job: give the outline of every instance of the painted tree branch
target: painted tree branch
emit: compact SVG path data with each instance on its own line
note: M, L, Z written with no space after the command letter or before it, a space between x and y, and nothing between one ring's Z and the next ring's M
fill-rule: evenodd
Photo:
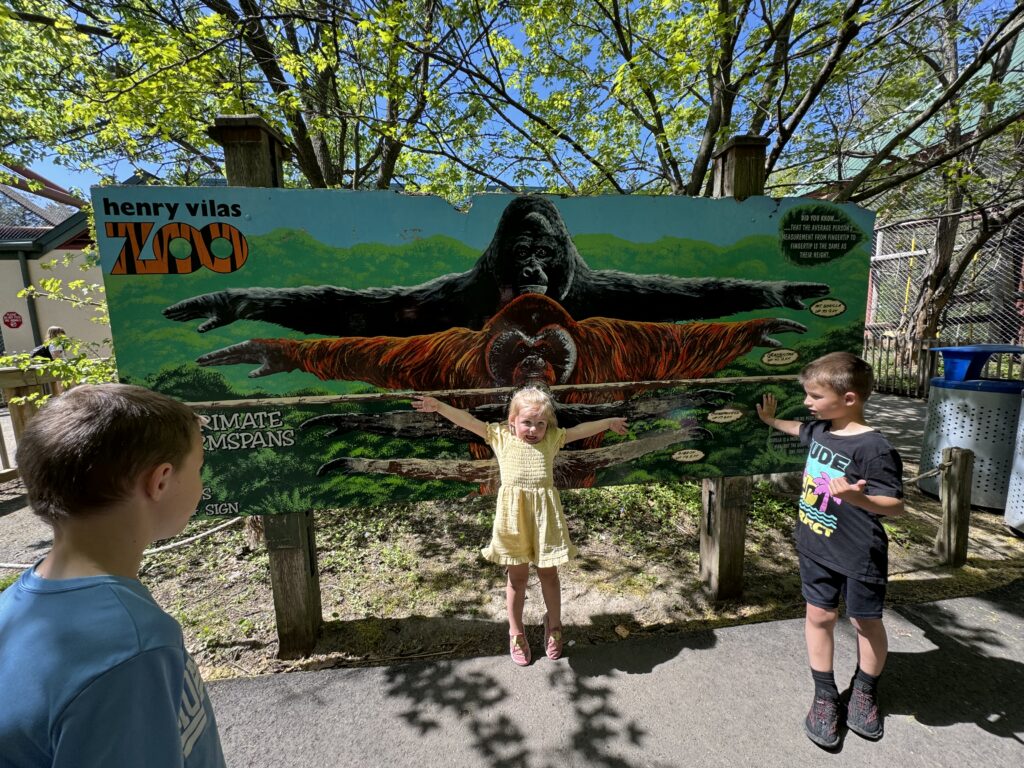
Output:
M329 439L346 432L357 431L409 439L434 437L483 443L471 434L439 416L408 410L380 413L352 413L324 414L310 418L301 424L300 429L330 428L325 437ZM557 408L559 426L570 427L582 422L617 416L636 421L641 419L666 418L676 410L700 408L719 408L731 398L731 393L720 390L699 390L694 392L676 393L655 397L605 403L585 404L581 403L559 404ZM486 422L501 422L506 419L507 403L490 403L467 409L476 417Z
M325 463L317 471L318 477L333 472L348 474L391 474L415 479L460 481L484 485L496 483L498 476L497 460L371 459L341 457ZM572 473L587 472L635 460L645 455L666 449L674 445L705 437L707 433L703 430L689 428L681 430L669 431L601 448L577 451L562 451L556 456L554 466L556 486L560 477Z

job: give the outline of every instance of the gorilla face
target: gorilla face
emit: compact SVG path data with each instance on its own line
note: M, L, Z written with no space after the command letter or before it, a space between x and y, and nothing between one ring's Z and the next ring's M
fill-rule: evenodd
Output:
M503 245L498 268L498 275L503 304L520 295L528 293L545 294L557 299L561 298L567 290L570 278L571 260L553 230L552 223L539 212L531 212L522 218L521 224Z

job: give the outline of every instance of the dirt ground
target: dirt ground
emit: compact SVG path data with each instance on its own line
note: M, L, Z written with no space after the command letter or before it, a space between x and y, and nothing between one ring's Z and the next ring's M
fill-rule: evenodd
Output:
M161 604L183 624L187 645L208 679L340 666L385 664L403 660L505 654L504 576L499 568L480 559L477 549L489 539L491 500L478 498L465 501L316 514L324 630L313 657L296 661L279 661L267 553L241 524L144 560L141 577ZM692 631L741 623L799 616L803 610L792 538L793 496L765 485L758 488L748 523L743 598L715 605L705 597L699 577L698 487L688 484L568 492L564 501L580 557L562 570L564 632L569 646L614 642L629 635ZM890 603L920 602L975 593L1024 576L1024 541L1004 528L1001 515L974 510L968 564L960 569L939 567L932 546L941 514L939 502L907 485L907 514L888 526L890 541ZM36 557L46 549L37 520L19 504L17 485L0 486L0 562ZM543 601L533 576L525 612L530 642L540 648ZM215 526L217 521L194 521L178 541ZM17 575L14 570L0 571L0 587Z

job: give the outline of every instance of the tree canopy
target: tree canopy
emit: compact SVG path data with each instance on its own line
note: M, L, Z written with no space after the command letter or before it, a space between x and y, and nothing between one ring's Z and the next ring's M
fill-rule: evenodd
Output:
M294 160L292 184L384 189L395 184L456 199L487 186L511 190L527 186L568 193L708 194L712 156L729 136L745 132L769 137L768 189L776 194L822 186L833 199L866 200L1019 129L1023 107L1020 57L1012 68L1011 55L1024 19L1024 3L1010 0L696 0L76 0L0 0L0 123L4 128L0 160L22 164L54 151L64 163L102 170L118 159L160 169L161 177L186 184L220 169L220 154L204 131L216 114L260 114L286 137ZM949 120L959 121L968 147L949 141Z
M1024 0L411 0L0 0L0 164L21 168L54 152L66 166L104 171L126 160L172 183L188 184L221 171L222 153L205 131L218 114L259 114L284 136L291 154L290 185L380 190L395 186L460 200L481 189L534 189L573 194L711 194L711 160L729 136L754 133L768 138L767 192L774 195L809 194L837 201L866 202L887 218L939 216L929 264L902 329L908 337L932 338L961 277L977 252L1024 213Z

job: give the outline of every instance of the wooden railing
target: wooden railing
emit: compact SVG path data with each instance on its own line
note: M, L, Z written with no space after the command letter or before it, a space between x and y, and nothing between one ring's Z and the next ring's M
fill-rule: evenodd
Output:
M929 350L942 344L936 339L906 339L887 334L880 328L869 328L865 333L863 357L873 368L875 375L875 392L901 395L919 398L927 398L930 379L937 374L938 355Z
M0 482L5 482L17 477L17 469L14 463L15 446L21 435L27 422L38 409L37 405L28 402L12 403L12 399L28 397L33 394L55 394L60 385L57 379L52 375L42 373L39 369L31 368L24 370L16 368L0 368L0 391L9 411L10 431L5 437L5 430L0 428ZM13 442L8 438L13 434Z

